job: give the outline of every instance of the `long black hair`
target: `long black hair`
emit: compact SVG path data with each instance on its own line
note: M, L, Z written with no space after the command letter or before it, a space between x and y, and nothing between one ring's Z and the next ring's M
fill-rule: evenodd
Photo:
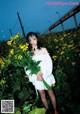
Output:
M26 37L26 39L29 44L29 48L31 51L31 46L29 41L29 37L35 36L36 38L39 39L37 34L38 33L33 32L29 32ZM39 41L39 40L37 42L37 48L40 49L41 49L42 46L41 45Z

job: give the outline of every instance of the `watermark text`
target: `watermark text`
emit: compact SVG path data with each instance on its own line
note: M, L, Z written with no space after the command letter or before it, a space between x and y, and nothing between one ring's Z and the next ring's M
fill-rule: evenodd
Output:
M60 2L56 1L54 2L46 2L46 5L59 5L63 6L72 5L79 5L80 3L78 2L71 2L73 1L65 2Z

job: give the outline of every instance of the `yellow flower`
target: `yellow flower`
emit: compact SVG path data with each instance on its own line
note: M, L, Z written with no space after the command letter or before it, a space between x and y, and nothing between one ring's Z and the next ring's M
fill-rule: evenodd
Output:
M72 62L73 67L76 63L77 62Z
M4 84L5 82L6 81L2 79L0 82L0 84Z
M7 63L10 63L11 61L9 59L4 61Z
M13 41L17 39L21 36L23 35L19 33L15 35L16 36L11 37L12 42Z
M29 44L27 43L24 45L29 46Z
M64 37L60 38L61 42L64 38L62 38Z
M56 86L54 85L56 84L52 84L52 87Z
M62 49L65 49L67 47L62 47Z
M5 63L1 57L0 59L0 63L2 70L4 68L5 64Z
M26 43L25 45L19 45L19 48L23 50L21 51L26 51L28 49L28 45L30 44Z
M23 77L28 78L27 74L26 76Z
M29 48L27 47L22 50L25 51Z
M66 44L62 45L65 47L68 45Z
M25 43L23 50L24 51L26 51L28 49L28 45L26 44Z
M64 34L64 37L68 36L66 35L68 34Z
M55 60L57 59L57 56L55 55L51 57Z
M13 55L14 53L14 49L10 49L10 54Z
M70 35L70 33L67 34Z
M19 55L18 58L20 60L23 58L22 55Z
M73 47L73 45L69 45L66 47L71 48Z
M56 39L54 39L54 42L58 42L58 40Z
M25 47L23 45L19 45L19 48L22 49Z
M23 34L19 33L18 32L17 37L23 36Z
M60 55L61 53L61 55L64 54L64 51L61 51Z
M16 35L11 39L16 40L18 37L18 35Z
M3 61L1 57L0 59L0 63Z
M1 66L3 69L5 65L4 61Z
M58 47L59 46L54 47L57 49Z
M6 43L9 45L13 44L12 43L12 40L11 40Z

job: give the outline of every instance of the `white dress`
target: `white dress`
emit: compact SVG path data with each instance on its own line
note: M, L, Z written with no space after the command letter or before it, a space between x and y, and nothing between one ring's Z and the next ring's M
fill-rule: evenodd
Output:
M53 84L55 84L55 79L52 73L53 66L51 58L49 54L50 53L47 53L39 55L34 55L33 58L33 60L39 61L40 60L41 61L39 65L41 68L41 72L42 70L44 80L51 86ZM24 72L28 75L30 82L32 82L35 87L36 90L47 90L47 89L44 84L43 81L41 81L37 80L37 76L35 74L31 75L30 76L30 71L28 70Z

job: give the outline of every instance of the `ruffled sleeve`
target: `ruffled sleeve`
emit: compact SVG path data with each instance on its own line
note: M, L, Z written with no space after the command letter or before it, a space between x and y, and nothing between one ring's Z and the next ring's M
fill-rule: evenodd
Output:
M45 58L43 68L41 70L43 74L44 79L45 78L51 75L52 74L53 66L52 60L48 52L46 53L45 53L44 57L45 55L44 60Z

